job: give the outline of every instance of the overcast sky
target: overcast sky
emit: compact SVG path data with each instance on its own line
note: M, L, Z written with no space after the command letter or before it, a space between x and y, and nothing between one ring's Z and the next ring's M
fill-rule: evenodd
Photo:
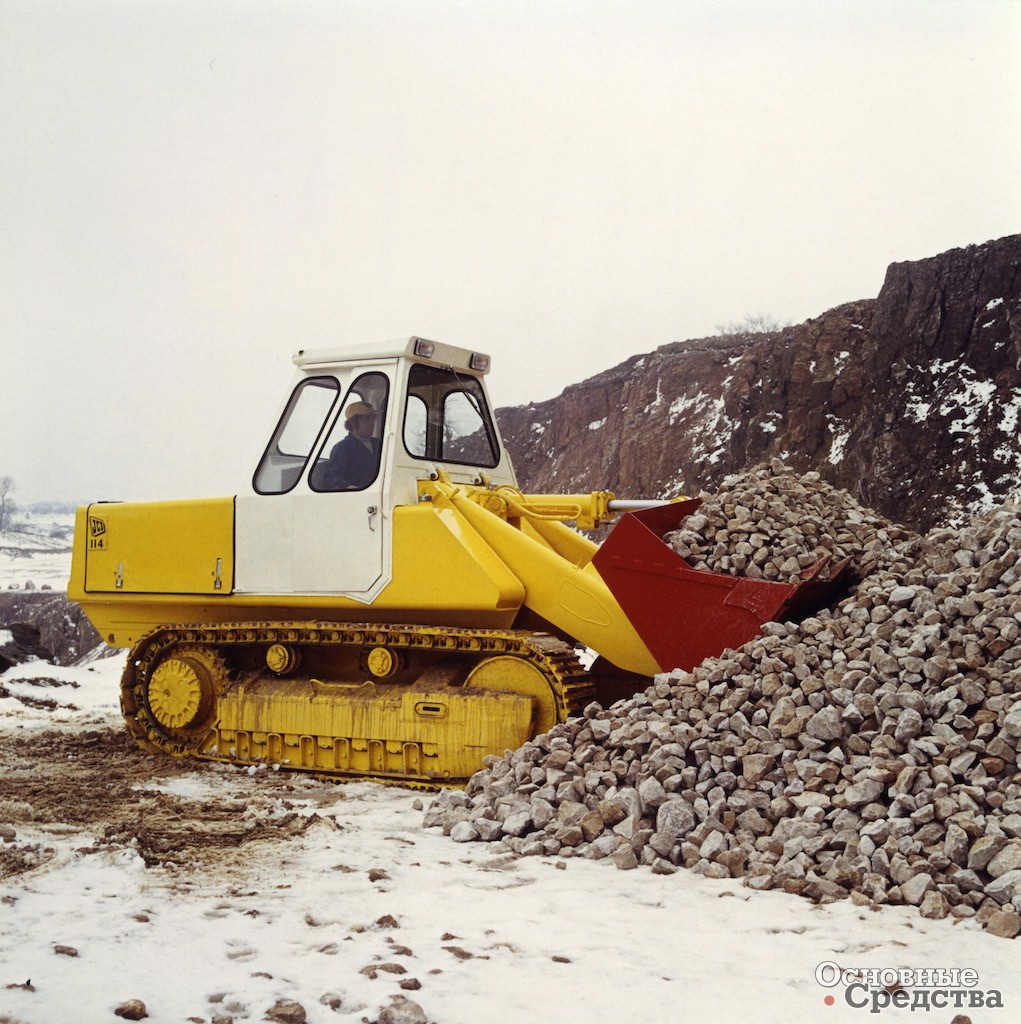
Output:
M300 347L358 345L417 334L491 352L490 391L497 406L542 400L631 356L761 311L794 323L879 291L888 264L1021 232L1021 3L1007 1L711 2L704 0L193 0L0 0L0 475L14 476L20 500L211 496L244 491L292 377L291 352Z

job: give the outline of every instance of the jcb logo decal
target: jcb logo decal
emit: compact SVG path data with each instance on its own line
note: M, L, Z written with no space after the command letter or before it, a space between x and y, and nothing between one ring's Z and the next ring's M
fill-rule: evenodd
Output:
M105 519L95 516L89 516L89 538L88 545L90 550L106 550L107 546L107 524Z

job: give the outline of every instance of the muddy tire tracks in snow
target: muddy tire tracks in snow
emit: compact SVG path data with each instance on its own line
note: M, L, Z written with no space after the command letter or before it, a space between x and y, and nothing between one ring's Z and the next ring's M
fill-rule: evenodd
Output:
M198 867L224 851L286 841L306 830L317 816L294 812L287 799L294 791L290 775L262 772L252 777L227 766L152 756L139 750L125 732L115 728L73 732L52 729L0 735L0 880L42 866L47 859L46 843L20 841L25 833L66 835L81 833L92 842L79 852L133 848L149 868L170 863L179 868ZM204 775L231 794L199 797ZM191 795L166 791L182 781ZM231 786L222 786L224 772L231 774Z

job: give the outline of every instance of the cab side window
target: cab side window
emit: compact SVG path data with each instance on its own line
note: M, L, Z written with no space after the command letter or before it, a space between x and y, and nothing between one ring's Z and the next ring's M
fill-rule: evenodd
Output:
M406 407L404 426L404 443L409 454L418 457L425 458L427 453L426 440L428 413L426 404L418 394L409 394Z
M299 480L315 444L339 395L339 385L335 377L310 377L296 386L259 463L253 482L254 489L261 494L281 494L290 491Z
M356 491L366 489L378 478L380 465L382 432L385 419L389 385L388 379L383 373L371 372L360 375L352 384L344 398L334 425L318 454L315 466L309 476L309 486L315 491Z

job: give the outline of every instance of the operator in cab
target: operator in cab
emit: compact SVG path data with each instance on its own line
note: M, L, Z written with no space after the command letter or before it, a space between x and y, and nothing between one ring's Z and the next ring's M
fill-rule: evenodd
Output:
M379 463L379 439L374 436L376 421L376 412L368 402L358 401L351 404L345 412L345 426L348 432L346 437L332 447L323 478L324 490L360 490L370 485L377 475Z

